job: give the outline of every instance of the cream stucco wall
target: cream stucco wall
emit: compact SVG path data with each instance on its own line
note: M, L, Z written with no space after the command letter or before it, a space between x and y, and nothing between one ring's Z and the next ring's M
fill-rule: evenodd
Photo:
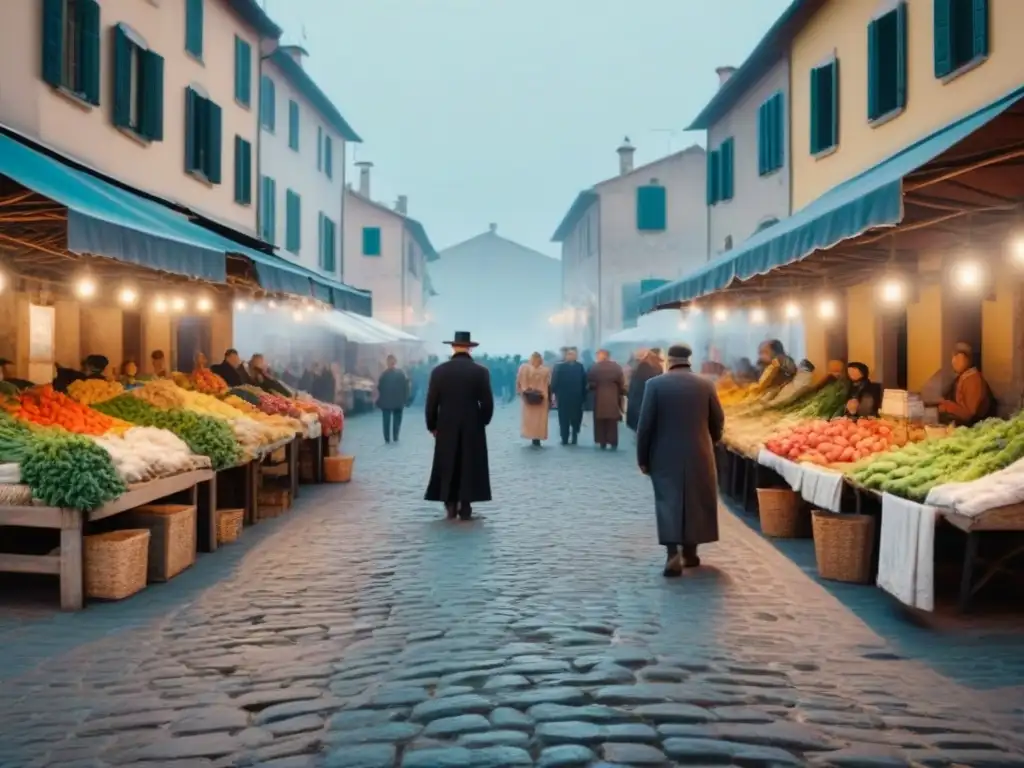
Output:
M258 86L258 35L236 16L223 0L207 0L204 4L203 62L197 61L185 52L185 0L166 0L156 3L139 0L104 0L101 4L101 94L99 107L85 105L59 94L41 79L42 1L20 0L4 3L0 37L0 122L127 184L185 205L246 232L256 232L256 206L242 206L233 202L234 135L240 135L256 145ZM129 26L164 60L164 140L147 145L121 132L112 124L113 84L112 27L120 22ZM210 186L184 173L185 143L184 106L187 86L198 85L222 110L222 184ZM251 108L242 107L234 100L235 34L251 43L253 78Z
M955 120L973 112L1024 84L1024 49L1019 40L1024 24L1024 3L1019 0L990 0L989 58L980 65L946 82L935 78L933 60L933 0L908 0L908 97L905 112L875 127L867 120L867 26L872 16L889 4L886 0L831 0L804 26L791 45L792 210L797 211L831 188ZM840 121L838 150L826 157L814 158L809 153L810 102L809 97L809 70L836 53L840 63Z

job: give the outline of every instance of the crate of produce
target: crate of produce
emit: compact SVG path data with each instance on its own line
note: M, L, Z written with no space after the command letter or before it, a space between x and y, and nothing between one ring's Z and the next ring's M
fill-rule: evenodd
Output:
M244 513L244 509L239 508L237 509L217 509L217 538L218 544L224 544L233 542L239 538L243 527Z
M287 509L291 507L291 495L288 489L272 487L260 489L258 496L258 501L260 506L278 506Z
M172 578L195 562L196 554L196 507L189 505L147 505L132 510L123 517L132 528L145 528L150 531L148 573L149 581L165 581Z
M324 458L324 478L326 482L333 483L346 483L351 480L353 471L355 457L350 455L348 456L332 456Z
M84 537L84 589L87 597L108 600L120 600L139 592L147 585L148 552L151 533L146 529L129 530L118 530Z
M869 515L839 514L814 509L812 517L813 533L818 571L821 578L843 582L863 584L872 582L872 555L874 543L874 518Z
M804 538L806 535L802 521L798 494L788 489L763 489L757 489L759 515L762 533L766 536L776 538Z

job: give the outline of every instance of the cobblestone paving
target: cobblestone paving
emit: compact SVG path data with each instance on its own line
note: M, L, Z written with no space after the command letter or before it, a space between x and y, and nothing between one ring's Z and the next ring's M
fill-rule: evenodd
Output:
M234 568L191 599L167 600L163 612L130 620L132 605L95 606L59 624L65 644L0 684L0 766L82 768L103 766L401 768L714 765L779 766L1023 765L1021 701L981 696L898 654L832 597L740 522L722 513L723 542L702 552L706 566L672 582L662 579L648 484L634 469L630 450L603 454L591 446L530 448L517 439L515 408L504 408L491 431L493 480L498 502L480 507L481 520L448 524L435 506L420 501L432 446L412 413L401 444L380 446L377 419L352 419L345 443L358 454L355 483L311 490L291 516L229 551L203 559L234 557ZM17 644L36 634L4 633L5 653L30 658ZM137 596L138 605L153 607L148 596L175 588L173 583Z

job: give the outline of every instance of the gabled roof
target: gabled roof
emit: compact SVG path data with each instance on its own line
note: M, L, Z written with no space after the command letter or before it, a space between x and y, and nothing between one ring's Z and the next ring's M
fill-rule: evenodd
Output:
M343 117L338 109L316 84L303 67L290 56L283 48L279 47L268 58L282 73L289 82L300 94L306 98L327 122L333 128L347 141L356 142L363 141Z
M243 20L252 26L261 36L277 40L283 33L282 29L275 24L264 11L257 0L227 0L229 7Z
M576 225L583 217L592 204L598 200L600 188L626 178L639 174L649 172L654 167L687 154L698 153L704 154L704 148L695 144L680 151L664 156L653 161L637 167L625 174L620 174L606 179L579 193L553 234L551 242L563 242Z
M825 0L793 0L765 34L744 62L728 80L717 91L713 97L685 130L706 130L724 116L743 96L750 88L757 84L773 64L787 55L790 44L796 35L819 8L824 4Z
M559 261L548 255L498 234L495 228L484 232L442 249L441 254L446 258L463 249L471 249L477 246L486 247L498 246L509 252L516 252L516 257L541 259L555 264Z
M431 242L422 223L364 195L347 186L345 192L360 201L372 206L397 218L420 248L428 262L436 261L440 256Z

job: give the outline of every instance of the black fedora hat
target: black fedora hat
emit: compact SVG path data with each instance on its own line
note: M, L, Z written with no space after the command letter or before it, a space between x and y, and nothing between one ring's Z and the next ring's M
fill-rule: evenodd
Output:
M474 347L478 346L477 342L472 341L470 332L466 331L455 331L453 340L444 342L445 344L453 346Z

